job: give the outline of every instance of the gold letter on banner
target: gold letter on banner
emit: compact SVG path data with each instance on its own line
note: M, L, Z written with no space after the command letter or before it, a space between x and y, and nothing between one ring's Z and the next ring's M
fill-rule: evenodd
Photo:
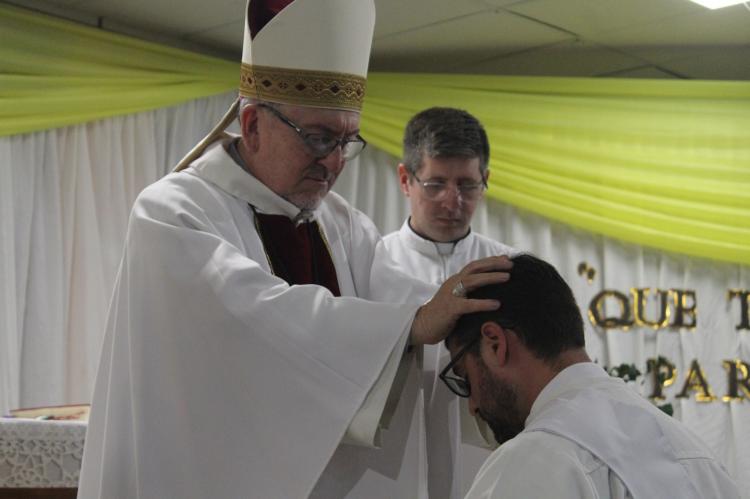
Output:
M624 294L620 292L611 290L602 290L591 300L588 312L590 321L596 326L607 328L621 328L626 331L633 323L630 317L630 310L628 297ZM604 317L604 313L602 309L603 302L609 297L614 298L617 302L619 306L619 316L611 317Z
M674 320L671 326L675 328L684 328L692 330L695 328L697 320L697 300L695 291L689 290L670 289L669 291L673 293L675 309ZM685 323L685 319L687 315L693 320L689 323ZM688 305L688 297L691 303Z
M722 363L728 372L728 394L721 399L725 402L729 402L735 400L742 400L746 398L750 399L750 365L740 360L726 360Z
M653 385L653 391L648 397L655 400L665 400L662 389L673 384L676 378L676 369L674 364L664 357L660 356L656 358L647 359L647 372L651 374Z
M740 304L740 321L735 328L737 330L750 330L750 290L730 289L728 292L728 299L730 300L734 297L738 297Z
M696 358L691 363L690 369L687 375L685 383L681 392L675 396L678 398L689 398L688 390L696 390L696 401L701 402L710 402L716 399L711 390L706 380L706 378Z
M670 311L668 301L668 297L669 291L657 289L656 292L659 298L659 312L658 319L654 321L647 320L645 317L646 302L650 293L650 288L631 288L630 291L633 297L634 302L633 306L635 319L635 323L640 326L647 326L656 330L665 327L669 321Z

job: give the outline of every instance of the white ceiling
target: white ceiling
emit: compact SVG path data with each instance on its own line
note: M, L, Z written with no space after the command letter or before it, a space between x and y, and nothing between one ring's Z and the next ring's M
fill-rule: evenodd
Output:
M750 80L750 7L742 4L717 10L709 10L686 0L376 0L377 18L370 70L377 71L472 73L515 75L602 76L648 78L678 78ZM115 31L237 60L241 52L245 0L5 0L11 3Z

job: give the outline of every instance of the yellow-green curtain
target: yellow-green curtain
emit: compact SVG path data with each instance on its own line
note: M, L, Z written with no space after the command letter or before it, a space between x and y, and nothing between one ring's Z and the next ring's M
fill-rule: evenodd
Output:
M490 187L488 196L590 231L663 250L750 265L750 82L666 81L566 78L406 74L370 74L362 122L363 135L374 145L399 157L402 130L410 115L435 104L468 109L486 125L492 147ZM235 88L238 78L238 64L143 42L0 4L0 137L166 106Z
M6 5L0 4L0 136L22 133L80 123L111 116L145 111L227 91L237 86L239 81L238 64L134 39Z
M578 78L472 76L462 75L371 74L362 122L363 133L374 145L400 156L400 132L411 115L431 105L447 105L466 109L477 116L486 126L491 145L490 197L593 232L664 250L733 262L750 264L750 82L666 81Z

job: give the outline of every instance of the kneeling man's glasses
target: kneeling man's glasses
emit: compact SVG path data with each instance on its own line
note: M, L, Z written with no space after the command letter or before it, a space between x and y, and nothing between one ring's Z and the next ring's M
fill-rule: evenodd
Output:
M461 397L468 398L471 393L471 388L467 379L463 377L456 375L453 369L457 363L480 339L482 335L478 335L477 337L461 348L439 375L439 377L447 386L452 392Z
M358 134L353 138L338 138L332 135L324 133L308 132L299 127L279 111L273 107L263 104L259 104L258 107L262 107L270 112L281 121L296 131L301 140L302 140L310 153L317 159L321 159L326 157L332 153L337 147L341 146L342 156L345 160L353 159L366 147L366 141Z

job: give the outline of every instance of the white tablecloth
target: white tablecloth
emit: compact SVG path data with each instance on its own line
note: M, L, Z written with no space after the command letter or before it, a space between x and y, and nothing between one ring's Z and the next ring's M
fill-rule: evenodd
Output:
M0 487L40 487L44 488L61 487L77 487L86 431L87 423L78 421L46 421L0 418Z

